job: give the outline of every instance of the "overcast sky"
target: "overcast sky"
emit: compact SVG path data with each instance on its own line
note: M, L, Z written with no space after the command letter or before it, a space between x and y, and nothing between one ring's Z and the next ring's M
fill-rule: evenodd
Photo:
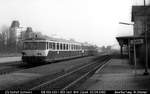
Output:
M8 25L9 26L13 20L17 20L19 21L21 26L25 27L29 26L33 28L34 31L39 31L46 35L51 36L59 37L67 39L72 38L78 41L83 42L85 41L96 44L99 46L106 45L117 45L117 42L115 38L116 36L125 35L132 35L132 31L131 26L126 26L120 25L117 23L122 22L130 22L131 12L131 8L132 0L0 0L0 27L4 25ZM140 3L136 1L135 3Z

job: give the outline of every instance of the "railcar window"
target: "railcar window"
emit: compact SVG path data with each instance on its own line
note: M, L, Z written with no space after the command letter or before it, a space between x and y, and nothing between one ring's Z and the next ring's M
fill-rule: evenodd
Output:
M59 43L57 43L57 50L61 49L59 47Z
M72 47L74 51L74 46L75 45L72 45L73 47Z
M60 48L62 51L63 46L64 45L60 44Z
M77 49L79 49L79 45L77 45Z
M46 47L46 42L25 42L23 45L25 46L23 48L26 50L45 50L47 46Z
M73 45L74 51L75 49L75 45Z
M67 44L67 50L70 50L70 44Z
M70 43L70 48L72 51L72 45Z
M76 47L78 51L78 44Z
M66 48L64 43L63 46L63 50L67 49Z
M49 48L53 49L52 48L52 42L49 42Z
M66 48L68 51L69 46L70 45L66 44Z
M69 50L71 50L71 44L69 44Z
M73 50L73 45L71 45L71 49Z
M47 49L49 49L49 45L47 41Z
M75 49L77 49L77 45L75 45Z
M74 45L74 49L76 50L76 45Z
M56 50L55 49L55 43L52 43L52 49Z
M75 44L74 46L74 51L75 49Z
M79 46L79 50L81 50L81 46Z

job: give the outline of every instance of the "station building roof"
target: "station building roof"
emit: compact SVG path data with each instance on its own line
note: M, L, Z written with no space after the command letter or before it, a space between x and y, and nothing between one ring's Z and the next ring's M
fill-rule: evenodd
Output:
M150 16L150 6L132 6L132 14L131 21L135 22L133 21L135 21L135 17L138 16ZM119 43L119 45L128 45L128 41L130 40L137 39L144 39L144 34L145 36L144 32L142 35L136 36L131 35L133 36L122 36L116 37L116 38ZM150 32L148 32L147 35L148 39L150 39Z
M144 39L144 36L119 36L121 37L116 37L116 38L119 43L119 45L128 45L128 41L130 40L137 39Z

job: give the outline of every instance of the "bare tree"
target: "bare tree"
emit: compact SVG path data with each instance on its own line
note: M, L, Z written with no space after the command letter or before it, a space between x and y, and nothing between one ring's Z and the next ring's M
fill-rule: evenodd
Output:
M4 52L7 51L8 46L7 48L8 44L9 33L8 26L4 25L1 27L0 34L0 41L1 47L0 45L0 50Z

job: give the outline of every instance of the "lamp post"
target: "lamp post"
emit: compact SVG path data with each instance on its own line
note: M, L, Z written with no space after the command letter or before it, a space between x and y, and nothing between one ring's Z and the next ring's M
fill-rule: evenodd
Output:
M147 26L146 17L145 18L146 14L145 8L144 10L144 24L145 38L145 56L146 54L145 61L145 70L144 75L149 75L148 68L148 49L147 36ZM146 7L146 1L144 0L144 8Z

